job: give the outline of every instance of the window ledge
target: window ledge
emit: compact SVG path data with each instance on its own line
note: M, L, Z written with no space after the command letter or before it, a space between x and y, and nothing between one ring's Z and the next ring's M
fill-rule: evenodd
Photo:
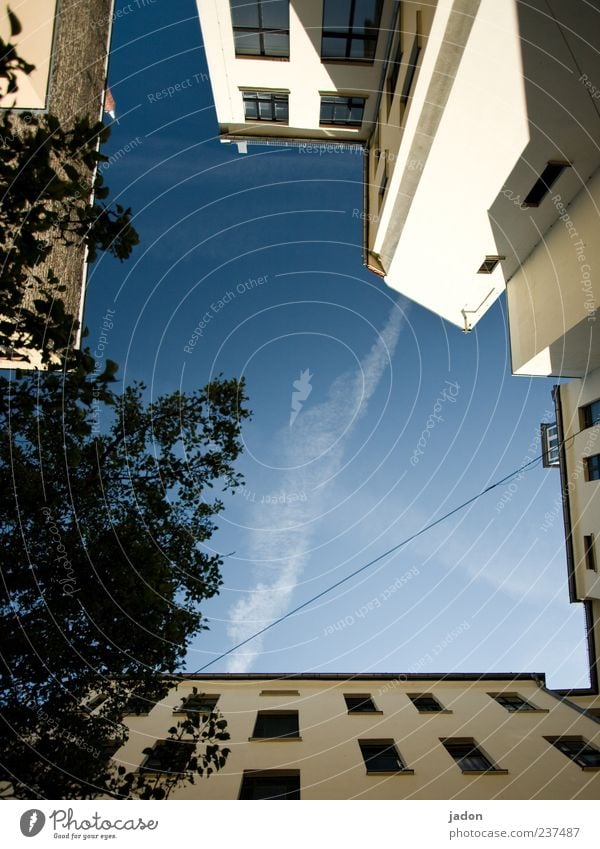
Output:
M485 770L460 770L465 775L508 775L509 771L505 769L489 769Z
M281 737L249 737L247 741L254 742L296 742L304 740L301 736L283 736Z
M262 55L240 54L235 55L236 61L237 59L250 60L268 61L283 62L290 62L289 56L287 57L266 56Z
M367 770L366 773L368 775L386 776L407 775L414 775L415 770L411 769L403 769L401 770L386 771L380 770Z

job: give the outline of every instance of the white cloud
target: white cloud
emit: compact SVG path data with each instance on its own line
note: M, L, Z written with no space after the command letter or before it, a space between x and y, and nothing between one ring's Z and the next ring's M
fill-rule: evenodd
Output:
M252 530L248 556L257 563L256 583L245 598L232 605L228 634L237 644L282 615L289 608L292 595L308 562L311 543L319 517L323 511L323 491L318 485L334 477L344 463L348 440L357 422L366 412L370 400L390 364L402 330L406 309L395 304L384 327L357 369L340 376L331 385L327 400L321 404L311 405L307 402L294 422L294 426L283 429L278 437L285 468L296 467L284 475L281 488L286 493L312 493L309 500L282 504L273 513L269 529ZM262 649L262 638L258 637L229 658L228 669L234 672L246 672ZM252 514L249 525L258 528L265 514L260 505L248 504Z

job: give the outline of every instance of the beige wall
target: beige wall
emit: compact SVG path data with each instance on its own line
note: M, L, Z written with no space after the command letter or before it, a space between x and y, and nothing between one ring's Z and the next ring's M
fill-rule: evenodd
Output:
M146 717L128 717L126 721L131 730L130 740L114 757L131 770L143 760L142 750L173 725L172 707L196 685L201 692L220 694L218 706L228 723L232 752L222 773L175 791L170 798L237 799L244 769L300 769L302 799L381 799L596 798L600 796L600 771L585 771L548 743L543 736L580 735L600 747L600 725L543 690L531 679L512 682L501 680L469 681L321 680L244 680L243 676L236 680L186 680ZM258 709L298 709L301 740L275 741L249 741ZM387 776L367 775L357 739L393 739L407 767L415 773ZM440 737L472 737L505 774L463 775L440 741ZM542 710L534 713L510 713L489 697L488 692L517 692ZM382 715L348 715L343 694L370 694ZM408 698L406 693L433 693L448 712L433 714L419 714ZM260 695L261 689L296 689L300 695L287 698Z
M583 459L590 455L600 453L600 425L582 430L579 411L581 407L600 398L600 368L588 375L585 381L577 380L561 385L560 392L566 472L566 479L563 484L567 487L569 499L576 592L579 599L600 599L600 574L585 567L584 535L594 534L596 539L595 550L597 568L600 568L600 481L587 481L585 477Z
M0 37L6 42L10 40L16 46L18 54L26 61L36 66L30 75L18 73L18 92L0 99L0 108L12 107L22 109L44 109L46 105L48 86L52 63L52 47L57 0L18 0L10 3L0 2ZM5 11L8 5L20 21L22 32L18 35L11 38L9 21Z
M507 291L513 372L517 374L574 377L580 377L600 366L600 314L597 309L600 291L596 272L600 265L600 241L598 237L600 194L600 169L582 189L570 205L563 203L560 186L552 191L548 203L554 203L558 220L509 281Z

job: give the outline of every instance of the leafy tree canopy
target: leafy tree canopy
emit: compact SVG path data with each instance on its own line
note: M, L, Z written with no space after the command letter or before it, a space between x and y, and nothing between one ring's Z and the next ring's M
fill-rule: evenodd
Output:
M242 479L233 466L241 450L241 425L248 416L243 382L219 378L193 393L175 392L149 401L141 383L116 394L111 390L113 363L102 376L93 373L90 364L67 372L43 371L11 381L0 377L0 472L5 485L0 492L0 569L3 579L2 616L2 679L0 683L0 758L4 779L12 781L21 797L80 798L103 792L119 795L164 793L164 781L149 787L142 774L115 776L106 767L106 759L86 750L81 741L91 741L96 752L126 738L120 719L133 694L138 705L152 705L174 685L168 676L180 669L189 640L206 626L197 604L219 591L221 558L205 546L215 528L214 518L223 508L220 492L237 488ZM204 723L172 728L173 735L194 736L206 746L192 770L218 769L224 758L219 741L226 732L213 715ZM98 715L82 712L82 704L96 692L107 696ZM98 406L112 413L111 425L99 434L97 420Z

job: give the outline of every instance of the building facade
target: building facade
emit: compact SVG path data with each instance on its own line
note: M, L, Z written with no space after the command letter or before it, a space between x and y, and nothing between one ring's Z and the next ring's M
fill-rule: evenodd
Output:
M364 146L364 264L395 289L465 331L471 330L508 285L514 373L553 375L562 338L559 329L569 330L568 344L578 350L586 346L585 321L593 307L590 292L560 313L572 287L578 295L581 277L592 264L594 248L575 254L573 230L565 232L565 211L573 204L583 236L584 221L597 209L600 155L597 143L600 115L600 36L597 25L600 2L579 0L550 6L543 0L465 0L337 2L333 0L251 0L211 0L198 4L221 138L245 150L248 143L357 144ZM557 301L540 295L540 282L548 277L548 256L562 255L572 280L569 284L551 268ZM539 309L550 314L545 332L531 337L527 329ZM548 253L547 233L554 243Z
M18 74L18 92L0 99L0 122L3 109L13 109L22 120L23 129L27 129L27 113L38 114L47 112L57 117L62 125L69 126L77 119L88 117L92 122L101 120L105 96L109 49L115 0L48 0L42 4L36 0L22 0L18 5L0 2L0 34L4 40L13 42L20 56L36 67L30 75ZM43 279L52 269L67 289L61 294L67 312L79 321L79 328L73 331L73 344L79 348L86 286L86 251L84 245L64 245L57 240L45 262L38 266L38 273ZM0 368L35 368L41 363L35 352L27 351L25 359L19 351L0 351ZM11 38L6 6L11 6L21 25L21 33ZM33 287L28 297L33 301L37 292ZM89 185L93 183L93 174L89 173Z
M115 754L115 763L129 771L140 769L158 781L184 771L194 749L184 742L167 744L168 730L184 712L219 710L232 738L225 745L231 749L225 765L216 775L178 784L169 791L169 799L532 799L597 799L600 793L600 699L597 695L553 692L545 688L543 674L500 675L272 674L216 674L198 678L186 675L164 701L150 706L148 714L124 718L130 732L129 742Z

